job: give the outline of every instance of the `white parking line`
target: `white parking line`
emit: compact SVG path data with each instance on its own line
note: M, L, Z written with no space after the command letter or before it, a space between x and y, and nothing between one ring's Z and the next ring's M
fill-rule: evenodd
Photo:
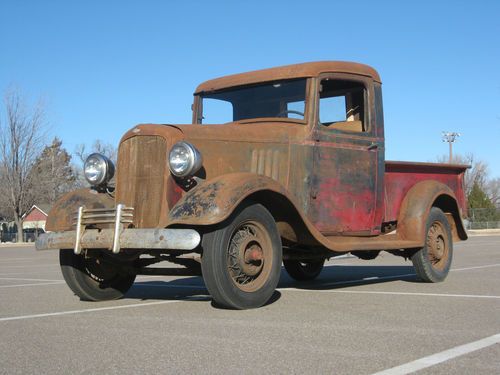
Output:
M16 272L11 272L3 273L5 272L0 273L0 276L19 275L26 275L26 271L18 271ZM49 273L56 273L61 274L61 270L59 269L52 269L50 270L46 269L42 271L39 272L44 274Z
M366 291L350 291L328 290L309 289L287 288L279 288L278 290L300 291L321 292L350 293L379 294L405 295L428 296L451 297L474 298L484 298L495 299L499 298L498 296L482 295L443 294L421 293L388 292ZM337 282L325 283L314 285L314 287L330 287L339 285L358 284L363 282L372 281L398 279L406 277L412 277L417 276L413 273L395 275L378 277L378 276L367 277L360 279L339 281ZM64 282L60 280L42 279L16 278L10 278L0 277L0 280L15 280L40 281L45 283L22 284L14 285L0 286L0 288L22 287L46 285L52 285ZM192 289L207 289L203 286L191 285L170 285L148 284L149 285L133 284L138 287L164 287ZM449 270L452 271L464 271L469 270L495 267L500 266L500 264L491 264L488 265L460 268ZM143 279L165 277L160 275L140 275L137 280ZM24 267L22 266L12 266L15 267ZM7 274L0 274L1 275L9 275Z
M149 279L164 278L169 276L161 275L139 275L141 276L137 276L136 280L143 279Z
M63 281L59 281L55 282L37 283L24 284L8 285L4 285L0 286L0 288L8 288L21 287L38 286L51 285L62 284L66 283Z
M51 279L44 279L26 278L10 278L0 277L0 280L18 280L35 281L63 281L60 279L55 280Z
M472 298L495 299L500 299L500 296L492 295L478 295L456 294L445 294L429 293L407 292L373 291L363 291L355 290L357 291L345 290L331 290L311 289L289 288L281 288L277 290L289 291L308 292L333 293L356 294L368 294L391 295L417 296L443 297L466 298Z
M415 274L402 274L400 275L396 275L381 277L369 277L361 279L350 280L328 283L316 284L310 286L312 287L326 287L339 285L352 284L369 281L384 280L396 279L411 276L415 276ZM134 286L141 287L149 287L147 286L156 287L163 287L186 288L200 288L207 289L203 286L197 285L185 285L163 284L134 284ZM277 288L277 290L292 290L296 288L284 288ZM306 289L303 291L310 291L312 292L317 291L321 291L314 289ZM299 290L304 290L302 289L296 289Z
M17 276L15 275L20 276L25 275L25 273L8 273L4 274L0 274L0 276ZM53 274L52 276L54 276ZM60 276L60 273L59 274Z
M5 258L7 259L0 260L0 263L6 263L16 261L32 261L35 259L31 258Z
M500 299L500 296L492 295L478 295L456 294L421 293L415 292L402 292L366 291L334 290L310 289L304 289L289 287L282 288L277 288L278 291L305 292L334 293L357 294L370 294L393 295L416 296L442 297L465 298L499 299ZM134 287L143 287L172 288L206 290L206 287L202 285L186 285L164 284L149 284L145 285L141 284L134 284ZM326 284L318 284L314 287L321 287Z
M189 301L203 301L208 299L204 296L192 296L177 300L172 300L151 302L125 305L113 306L98 308L65 311L50 313L29 315L19 316L0 318L0 322L29 319L49 317L65 315L84 313L112 310L121 309L160 305L180 302Z
M328 283L324 283L315 285L313 286L323 287L334 286L338 285L353 284L369 281L386 280L397 279L405 277L416 276L416 274L412 273L408 273L410 274L405 274L386 276L378 277L378 276L362 278L363 279L348 280Z
M500 333L492 336L473 342L455 347L420 359L373 374L374 375L398 375L409 374L441 363L449 360L499 343L500 343Z
M459 268L451 269L451 271L463 271L468 270L479 269L495 267L500 266L500 263L496 263L498 264L494 264L479 266L467 267L463 268Z
M3 265L0 267L1 269L8 268L31 268L35 267L37 268L52 267L56 267L54 266L60 267L60 265L55 263L49 263L45 264L41 264L25 265L9 265L7 266Z

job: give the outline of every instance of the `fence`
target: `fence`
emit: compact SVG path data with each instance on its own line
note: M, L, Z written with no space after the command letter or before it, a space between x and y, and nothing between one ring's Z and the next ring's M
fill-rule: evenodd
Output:
M500 221L497 221L493 222L469 222L467 226L467 229L500 229Z
M467 229L496 229L500 228L500 209L494 208L475 208L473 209L469 209L469 218L466 224Z

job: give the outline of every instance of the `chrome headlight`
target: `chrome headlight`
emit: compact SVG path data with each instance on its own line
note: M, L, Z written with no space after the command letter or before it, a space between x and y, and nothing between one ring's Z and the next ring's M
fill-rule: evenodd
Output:
M191 144L187 142L182 141L175 144L172 148L169 155L169 167L172 174L178 177L186 177L194 174L201 168L202 164L202 157L199 151Z
M114 175L115 168L111 160L103 155L96 153L94 153L88 156L84 164L84 175L86 179L91 185L96 186L102 185L108 182Z

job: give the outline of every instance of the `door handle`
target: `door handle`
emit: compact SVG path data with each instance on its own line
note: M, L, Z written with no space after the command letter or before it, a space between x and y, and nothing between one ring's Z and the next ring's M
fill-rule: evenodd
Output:
M367 148L368 151L370 151L378 149L378 144L374 142L372 142Z

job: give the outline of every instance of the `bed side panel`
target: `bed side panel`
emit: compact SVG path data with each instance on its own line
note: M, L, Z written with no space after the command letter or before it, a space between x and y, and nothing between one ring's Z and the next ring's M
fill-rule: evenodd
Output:
M391 161L385 163L385 222L393 221L397 220L400 206L407 193L416 183L426 180L432 180L440 182L448 186L456 195L461 212L465 214L467 206L464 189L464 174L468 166L443 164L427 163L395 162Z

